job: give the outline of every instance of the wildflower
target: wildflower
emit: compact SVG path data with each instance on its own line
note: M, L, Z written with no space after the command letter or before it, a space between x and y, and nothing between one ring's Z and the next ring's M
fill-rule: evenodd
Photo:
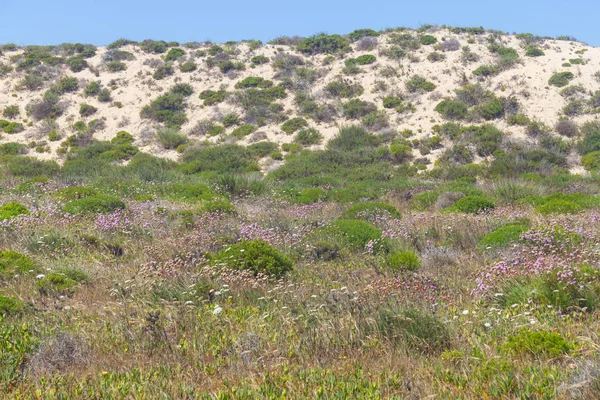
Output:
M464 315L468 315L469 314L469 310L466 310L466 309L462 311L463 316Z
M486 328L490 328L491 326L492 325L488 322L484 323L484 325Z
M215 307L213 311L213 315L217 315L221 313L223 311L222 307L218 306L220 305L215 305Z

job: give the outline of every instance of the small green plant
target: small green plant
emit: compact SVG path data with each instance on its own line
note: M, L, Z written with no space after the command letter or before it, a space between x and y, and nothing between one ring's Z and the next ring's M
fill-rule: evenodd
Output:
M447 100L443 100L435 107L435 111L441 114L446 118L451 119L462 119L466 117L468 110L468 106L464 103L460 101Z
M346 219L354 219L371 220L375 219L379 216L388 216L397 219L402 219L402 214L393 206L379 202L363 202L355 204L343 213L342 212L341 218Z
M59 190L56 194L58 198L64 201L70 201L87 197L99 195L98 191L92 188L84 186L70 186Z
M0 251L0 278L4 279L8 279L16 275L23 275L37 272L39 269L36 263L33 262L29 257L14 251L9 250L4 252Z
M501 227L494 231L486 235L479 241L478 248L483 249L492 249L504 247L512 243L518 242L521 234L528 231L529 227L525 225L515 224L510 224Z
M471 195L473 196L466 196L462 198L457 201L451 206L445 209L446 211L466 213L476 214L482 212L496 208L494 202L488 198L483 196Z
M581 158L581 162L585 169L589 171L595 171L600 169L600 151L594 151L589 153L588 153Z
M298 45L298 50L302 53L313 55L316 54L329 54L350 51L349 40L337 34L331 35L323 34L319 34L302 40Z
M8 105L10 106L6 106L3 110L3 115L4 117L9 119L13 119L19 116L20 114L20 110L18 105Z
M538 57L543 56L546 54L542 50L536 47L531 47L526 51L525 55L529 57Z
M374 245L374 250L379 250L382 244L381 240L382 232L381 230L366 222L361 220L340 220L331 224L331 226L325 228L340 236L340 239L355 250L364 250L365 246L370 244Z
M180 58L184 56L186 54L184 50L179 48L170 48L168 52L164 57L165 61L175 61Z
M239 139L242 139L247 136L256 131L257 127L254 125L248 124L240 126L232 131L231 136L233 136Z
M406 83L406 87L409 92L413 93L421 91L430 92L436 89L436 85L426 80L425 78L415 75L409 79Z
M419 38L419 42L423 45L433 45L433 44L437 43L437 40L434 36L430 35L424 35Z
M109 72L114 73L124 71L127 69L127 65L123 62L119 60L114 60L107 63L106 62L106 66Z
M189 140L186 135L182 134L178 130L170 128L167 128L158 130L156 135L158 140L165 149L175 149L181 145L188 143Z
M344 80L335 80L337 81L332 81L327 84L324 89L326 93L333 97L344 98L348 98L360 96L364 92L364 88L358 83L354 83Z
M260 65L265 64L269 62L269 58L265 56L261 55L258 55L253 57L249 60L255 65Z
M297 131L308 126L308 123L304 118L298 117L287 120L285 123L284 122L281 126L282 131L289 135L292 134Z
M376 60L376 56L369 54L365 54L356 58L356 63L360 65L366 65L374 63Z
M211 264L215 266L222 266L233 269L244 270L248 270L256 274L260 273L269 275L275 278L279 278L293 269L293 264L287 257L279 252L268 244L261 240L255 240L253 241L243 241L232 245L225 248L218 253L211 256Z
M180 69L181 72L185 73L189 73L195 71L197 68L197 64L191 61L188 61L181 64Z
M97 112L97 108L93 106L84 103L80 105L79 113L81 117L88 117L96 113Z
M551 85L559 87L563 87L568 85L570 81L574 79L574 75L572 72L566 71L568 72L562 72L554 74L549 80L548 83Z
M357 99L352 99L347 102L342 104L343 115L347 118L352 119L356 119L361 118L377 110L376 105L370 102Z
M29 215L28 209L21 204L16 202L9 202L0 206L0 221L13 218L22 215Z
M41 294L45 296L56 295L72 295L79 284L89 282L90 278L86 273L78 270L64 268L50 273L38 281L37 287Z
M555 358L570 353L577 348L575 344L566 340L560 333L543 330L533 331L526 328L523 328L515 334L509 336L503 346L503 350L511 354L522 355L542 356L548 358Z
M316 129L312 128L308 128L304 129L301 129L296 135L294 139L295 142L303 145L304 146L308 146L313 145L320 144L323 138L323 136Z
M412 251L401 251L397 252L393 252L387 255L386 260L388 267L397 270L402 270L415 271L421 266L421 262L419 256Z
M121 209L126 208L125 203L119 199L112 196L99 194L78 199L68 202L63 208L63 212L75 215L84 214L100 213L105 214Z
M6 296L0 295L0 316L7 317L15 315L20 314L25 310L25 303L13 297Z
M552 199L544 204L537 207L536 211L543 215L556 214L576 214L582 211L584 209L579 205L570 201L562 199Z
M214 91L210 90L206 90L200 93L200 99L204 100L203 104L206 106L217 104L223 102L228 96L228 92L224 90Z

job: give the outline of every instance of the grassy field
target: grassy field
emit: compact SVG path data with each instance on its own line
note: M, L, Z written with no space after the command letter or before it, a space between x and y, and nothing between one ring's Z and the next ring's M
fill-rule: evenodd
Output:
M0 393L5 399L128 398L274 399L285 398L446 398L450 399L513 398L598 398L600 394L599 326L600 284L599 270L600 202L597 175L579 176L555 172L545 164L531 162L522 175L503 175L494 165L442 165L423 173L376 157L382 139L356 127L345 127L325 150L287 156L285 166L263 177L252 171L252 157L245 148L227 145L200 148L177 164L138 152L127 165L115 164L106 154L116 150L104 141L74 148L63 166L5 153L0 162L0 285Z

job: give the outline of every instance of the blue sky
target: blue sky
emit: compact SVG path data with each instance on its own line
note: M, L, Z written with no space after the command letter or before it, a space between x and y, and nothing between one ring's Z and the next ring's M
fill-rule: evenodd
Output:
M460 26L478 26L510 32L529 32L544 36L570 35L593 46L600 46L600 31L597 27L600 10L600 1L508 0L489 2L484 0L472 1L431 0L425 1L365 0L328 1L324 0L284 1L267 0L230 1L78 0L0 0L1 23L0 28L0 43L14 42L20 45L77 42L105 45L119 38L142 40L148 38L182 42L211 40L215 42L248 39L270 40L278 36L309 36L317 32L346 33L359 28L380 29L399 26L416 27L425 24Z

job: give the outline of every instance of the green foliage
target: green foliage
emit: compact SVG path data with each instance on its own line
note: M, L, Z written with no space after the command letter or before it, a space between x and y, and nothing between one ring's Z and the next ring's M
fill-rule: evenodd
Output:
M131 134L125 131L120 131L111 139L111 143L116 145L131 144L133 143L135 139L134 138Z
M265 64L269 62L269 58L265 56L261 55L257 55L257 56L252 57L250 61L255 65L260 65Z
M561 199L552 199L537 207L536 211L543 215L556 214L575 214L579 212L583 209L580 205L570 201Z
M348 34L348 38L351 42L355 42L364 37L374 37L379 36L378 32L372 29L358 29Z
M25 303L13 297L6 296L0 295L0 316L5 317L13 316L22 313L25 309Z
M261 77L254 77L250 76L252 77L247 77L240 81L235 84L235 88L240 89L255 88L259 88L264 89L269 88L273 86L273 82L265 79Z
M419 42L423 45L432 45L436 43L437 43L437 39L433 36L431 35L423 35L419 38Z
M548 82L549 84L554 86L561 87L567 86L572 79L574 79L574 75L572 72L566 71L568 72L562 72L554 74L549 80Z
M92 188L83 186L70 186L65 188L61 189L56 193L57 197L64 201L70 201L87 197L99 195L98 191Z
M344 98L358 97L364 92L364 88L358 83L354 83L344 80L335 80L337 81L332 81L327 84L324 89L326 93L333 97Z
M79 283L85 283L90 280L89 276L84 272L72 269L67 269L65 268L48 274L37 282L37 287L41 294L45 296L56 295L72 295Z
M362 65L366 65L374 63L376 60L376 56L369 54L365 54L360 56L355 59L357 64Z
M10 119L14 119L20 115L20 110L18 105L8 105L10 106L6 106L3 110L3 116Z
M222 145L199 148L188 151L183 154L183 163L179 169L185 174L193 174L208 171L213 171L223 173L246 172L255 171L259 169L251 151L244 146L224 144Z
M107 61L106 66L109 72L114 73L124 71L127 69L127 65L123 62L119 60L114 60L109 62L108 63Z
M187 62L182 63L180 67L180 71L184 73L189 73L195 71L197 68L197 64L191 61L187 61Z
M95 195L73 200L66 204L63 208L64 212L75 215L98 213L106 214L126 207L124 203L119 199L115 197L106 195Z
M392 96L388 96L383 98L383 107L387 109L395 108L400 106L403 104L403 100L397 97Z
M452 119L463 119L467 115L468 109L467 105L461 101L443 100L435 107L435 111L441 113L445 118Z
M72 57L68 59L67 58L66 62L70 69L74 72L79 72L88 67L88 63L87 62L84 58L80 57Z
M323 138L319 131L313 128L305 128L307 129L302 129L297 133L295 139L294 137L294 142L307 146L313 145L320 144Z
M39 267L29 257L11 250L6 251L0 251L0 278L6 280L16 275L25 275L39 271Z
M406 83L406 87L409 92L413 93L421 91L430 92L436 89L436 85L426 80L425 78L415 75L409 79Z
M224 90L220 90L216 92L211 90L206 90L200 93L200 99L204 100L203 104L206 106L217 104L223 102L228 96L228 92Z
M575 344L566 340L560 333L543 330L533 331L526 328L522 328L515 334L509 336L503 346L504 351L512 354L523 355L542 356L548 358L555 358L570 353L577 348Z
M143 41L139 44L142 51L153 54L160 54L166 52L168 47L166 42L162 41L156 41L148 39Z
M495 203L487 197L474 195L472 196L466 196L462 198L455 202L452 206L445 209L446 211L476 214L482 212L495 208Z
M255 125L247 124L239 127L232 131L231 136L233 136L239 139L242 139L252 133L256 131L257 127Z
M160 80L165 78L174 74L174 70L171 64L166 64L158 67L153 74L153 78L157 80Z
M474 70L472 73L477 76L488 77L494 76L499 73L499 69L497 66L493 65L487 65L485 66L481 66Z
M342 219L353 219L374 220L379 216L388 216L397 219L402 219L402 214L393 206L379 202L361 202L354 205L344 212L341 216Z
M492 249L501 248L513 243L518 242L521 234L529 230L529 226L518 224L510 224L501 227L486 235L479 241L478 248L483 249Z
M305 119L300 117L296 117L288 120L281 125L281 129L288 135L292 134L297 131L308 126L308 122Z
M23 131L24 129L23 125L21 123L13 122L7 122L6 124L2 123L6 121L4 121L0 120L0 126L2 126L3 131L8 134L13 134L18 133Z
M164 57L165 61L175 61L180 58L184 56L186 54L184 50L179 48L170 48L168 52Z
M337 34L331 35L323 34L320 34L304 39L299 43L297 47L300 52L311 55L324 53L327 54L332 54L340 52L346 52L351 50L350 48L348 39L344 38Z
M170 92L160 96L149 104L143 107L140 113L141 117L164 123L167 127L174 128L180 128L187 120L185 111L186 103L185 98L191 94L187 89L183 91L179 90L180 86L175 85Z
M376 105L370 102L357 99L352 99L347 102L342 104L342 108L344 116L349 119L357 119L365 116L377 110Z
M600 151L596 151L588 153L581 158L581 162L585 169L589 171L595 171L600 169Z
M1 145L0 146L0 156L11 155L19 155L26 154L28 150L27 146L21 143L9 142Z
M411 308L400 313L399 315L388 310L381 310L376 317L376 322L381 332L387 337L394 341L405 343L411 347L424 352L437 352L446 348L449 346L451 337L447 327L439 318L430 313L425 313L414 308Z
M169 128L157 130L157 137L162 146L166 149L175 149L181 145L188 143L189 140L186 135L182 134L175 129Z
M520 60L519 55L515 49L496 45L491 45L489 48L491 52L497 54L499 57L497 64L500 69L504 69L508 68L512 66Z
M93 106L83 103L80 106L79 112L80 116L84 117L88 117L96 113L97 112L97 108Z
M415 271L421 267L421 261L419 256L412 251L401 251L397 252L392 252L386 256L386 260L388 267L397 270L402 270Z
M350 247L358 251L363 250L368 244L372 243L375 250L383 249L381 241L382 232L381 230L366 222L361 220L338 220L327 227L323 228L335 234Z
M529 47L526 52L525 55L529 57L537 57L544 56L545 54L542 50L536 47Z
M21 204L16 202L9 202L0 206L0 221L13 218L22 215L29 215L28 209Z
M84 95L93 97L98 95L100 93L101 89L101 85L100 81L93 81L88 84L88 85L84 90Z
M268 244L260 240L253 241L244 241L231 245L210 257L212 265L217 266L222 266L233 269L252 271L255 274L266 274L276 278L281 277L293 269L293 264L287 257L279 252Z

